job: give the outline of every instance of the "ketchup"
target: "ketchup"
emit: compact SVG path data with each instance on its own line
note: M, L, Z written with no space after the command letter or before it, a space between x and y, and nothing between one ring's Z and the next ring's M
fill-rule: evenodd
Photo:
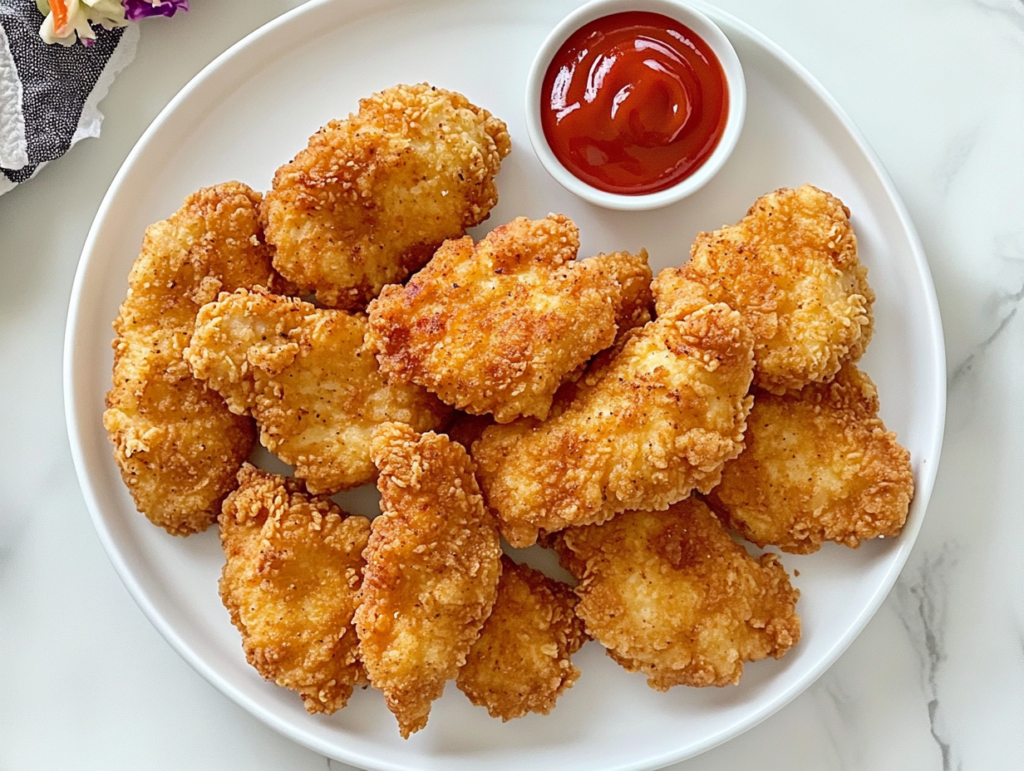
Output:
M722 136L728 114L728 89L722 66L706 42L684 25L659 13L631 11L611 15L589 22L570 36L552 59L542 85L541 120L547 142L558 160L575 176L601 191L637 196L663 190L688 177L709 158Z

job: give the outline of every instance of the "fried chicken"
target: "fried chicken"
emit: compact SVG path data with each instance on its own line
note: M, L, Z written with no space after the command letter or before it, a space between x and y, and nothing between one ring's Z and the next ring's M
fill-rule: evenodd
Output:
M849 211L837 198L806 184L798 189L781 189L759 198L740 222L711 233L700 233L692 247L690 263L660 272L653 286L659 315L671 308L687 313L708 303L724 302L742 314L755 336L755 385L778 394L832 378L843 362L859 360L871 338L874 294L867 282L867 270L858 259L856 238L849 220Z
M233 413L253 415L259 428L261 442L282 460L295 466L295 476L304 480L312 493L333 493L371 482L376 476L370 457L370 441L373 428L387 421L407 422L419 431L440 427L450 411L430 394L414 385L388 384L380 374L373 356L363 343L367 327L366 317L337 310L319 309L309 303L256 290L231 293L201 308L186 359L196 375L224 397Z
M219 291L259 285L280 288L282 281L272 268L269 250L262 242L257 212L260 196L242 183L230 182L201 190L188 197L178 213L146 229L141 251L129 274L129 288L115 323L113 387L107 394L103 423L115 448L115 460L140 512L172 534L185 535L206 529L216 518L225 495L234 487L236 472L252 450L256 435L250 419L231 414L221 397L193 378L183 358L200 306L216 297Z
M564 530L556 536L556 547L563 565L579 580L577 614L584 620L587 632L604 645L609 655L628 670L644 672L652 689L664 690L676 685L721 686L739 682L745 662L781 656L800 639L800 620L794 611L798 596L776 555L766 554L755 561L737 544L703 503L692 498L661 512L629 511L604 524Z
M580 673L569 659L587 640L582 621L573 613L577 600L571 588L525 565L518 565L504 555L497 599L492 611L457 678L458 686L475 705L485 707L491 716L506 721L532 713L549 714L559 696L576 682Z
M862 539L897 536L905 523L914 487L909 455L878 417L879 404L876 388L868 376L852 365L845 365L831 383L809 386L796 394L778 396L758 391L748 423L746 451L726 466L720 485L709 494L709 503L728 525L759 546L773 545L785 551L802 554L817 551L823 541L834 541L856 549Z
M445 242L424 269L412 277L406 286L389 285L369 307L371 341L377 350L382 372L392 381L417 383L438 395L442 401L472 414L493 414L496 422L507 423L519 416L546 417L556 388L595 354L613 343L619 326L633 326L646 320L651 303L651 274L644 251L638 256L620 252L577 261L578 229L569 217L553 214L535 222L522 217L496 229L475 245L470 237Z
M441 696L446 682L456 677L494 604L501 567L499 537L493 519L485 507L473 474L475 467L462 447L441 434L418 434L404 424L388 423L375 430L371 449L373 460L379 469L382 515L373 521L371 536L365 554L367 565L356 622L362 657L372 685L382 691L388 708L396 715L403 738L425 727L432 702Z
M310 138L308 147L278 170L261 209L268 242L275 247L274 267L328 307L361 308L387 284L401 281L425 264L445 239L457 237L486 218L498 199L494 178L512 146L504 123L458 94L423 84L393 87L360 101L359 112L341 121L331 121Z
M310 496L297 481L268 473L247 464L238 473L239 486L225 501L219 520L221 539L226 558L220 583L220 596L240 634L247 660L265 678L298 692L308 713L332 713L345 706L355 686L367 682L358 655L358 639L351 621L357 604L364 562L361 555L369 537L370 523L365 517L348 515L326 497Z
M513 546L524 547L535 542L540 531L554 532L568 526L605 522L618 512L636 508L664 509L696 490L706 492L719 482L723 465L742 451L746 416L752 402L747 396L753 370L752 337L738 313L719 303L677 319L667 315L627 335L620 352L571 388L575 397L566 408L544 423L529 419L489 427L471 449L485 497L498 516L502 533Z

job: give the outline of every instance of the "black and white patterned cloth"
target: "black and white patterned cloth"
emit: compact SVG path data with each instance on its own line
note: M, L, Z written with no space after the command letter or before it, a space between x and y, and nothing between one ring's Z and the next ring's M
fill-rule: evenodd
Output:
M97 107L117 74L134 58L139 31L136 24L110 31L96 27L97 37L94 46L47 45L37 34L44 18L33 0L0 0L0 195L33 176L44 164L61 156L82 138L99 136L102 117Z

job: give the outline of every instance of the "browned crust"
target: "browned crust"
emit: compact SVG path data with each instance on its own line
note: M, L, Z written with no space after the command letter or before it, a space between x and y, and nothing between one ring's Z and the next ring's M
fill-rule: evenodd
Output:
M238 474L239 488L226 498L220 518L220 534L226 560L220 581L220 596L240 634L248 662L265 678L299 693L307 712L330 714L345 706L355 685L365 684L366 678L358 656L358 641L352 621L357 603L364 561L361 555L369 537L370 525L366 518L348 515L326 497L310 496L300 482L258 470L246 463Z
M818 550L824 541L833 541L855 548L865 539L896 536L902 531L915 490L909 452L898 444L895 433L887 431L878 414L877 389L866 374L847 364L830 384L808 386L798 393L780 396L758 391L748 423L747 449L725 468L721 484L710 493L708 503L730 525L759 546L772 545L791 553L810 553Z

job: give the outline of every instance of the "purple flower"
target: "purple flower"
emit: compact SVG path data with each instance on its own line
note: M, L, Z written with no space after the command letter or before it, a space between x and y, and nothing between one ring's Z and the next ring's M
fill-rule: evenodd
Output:
M137 21L143 18L160 15L171 18L178 10L189 11L189 5L188 0L122 0L122 4L125 10L126 19L130 21Z

